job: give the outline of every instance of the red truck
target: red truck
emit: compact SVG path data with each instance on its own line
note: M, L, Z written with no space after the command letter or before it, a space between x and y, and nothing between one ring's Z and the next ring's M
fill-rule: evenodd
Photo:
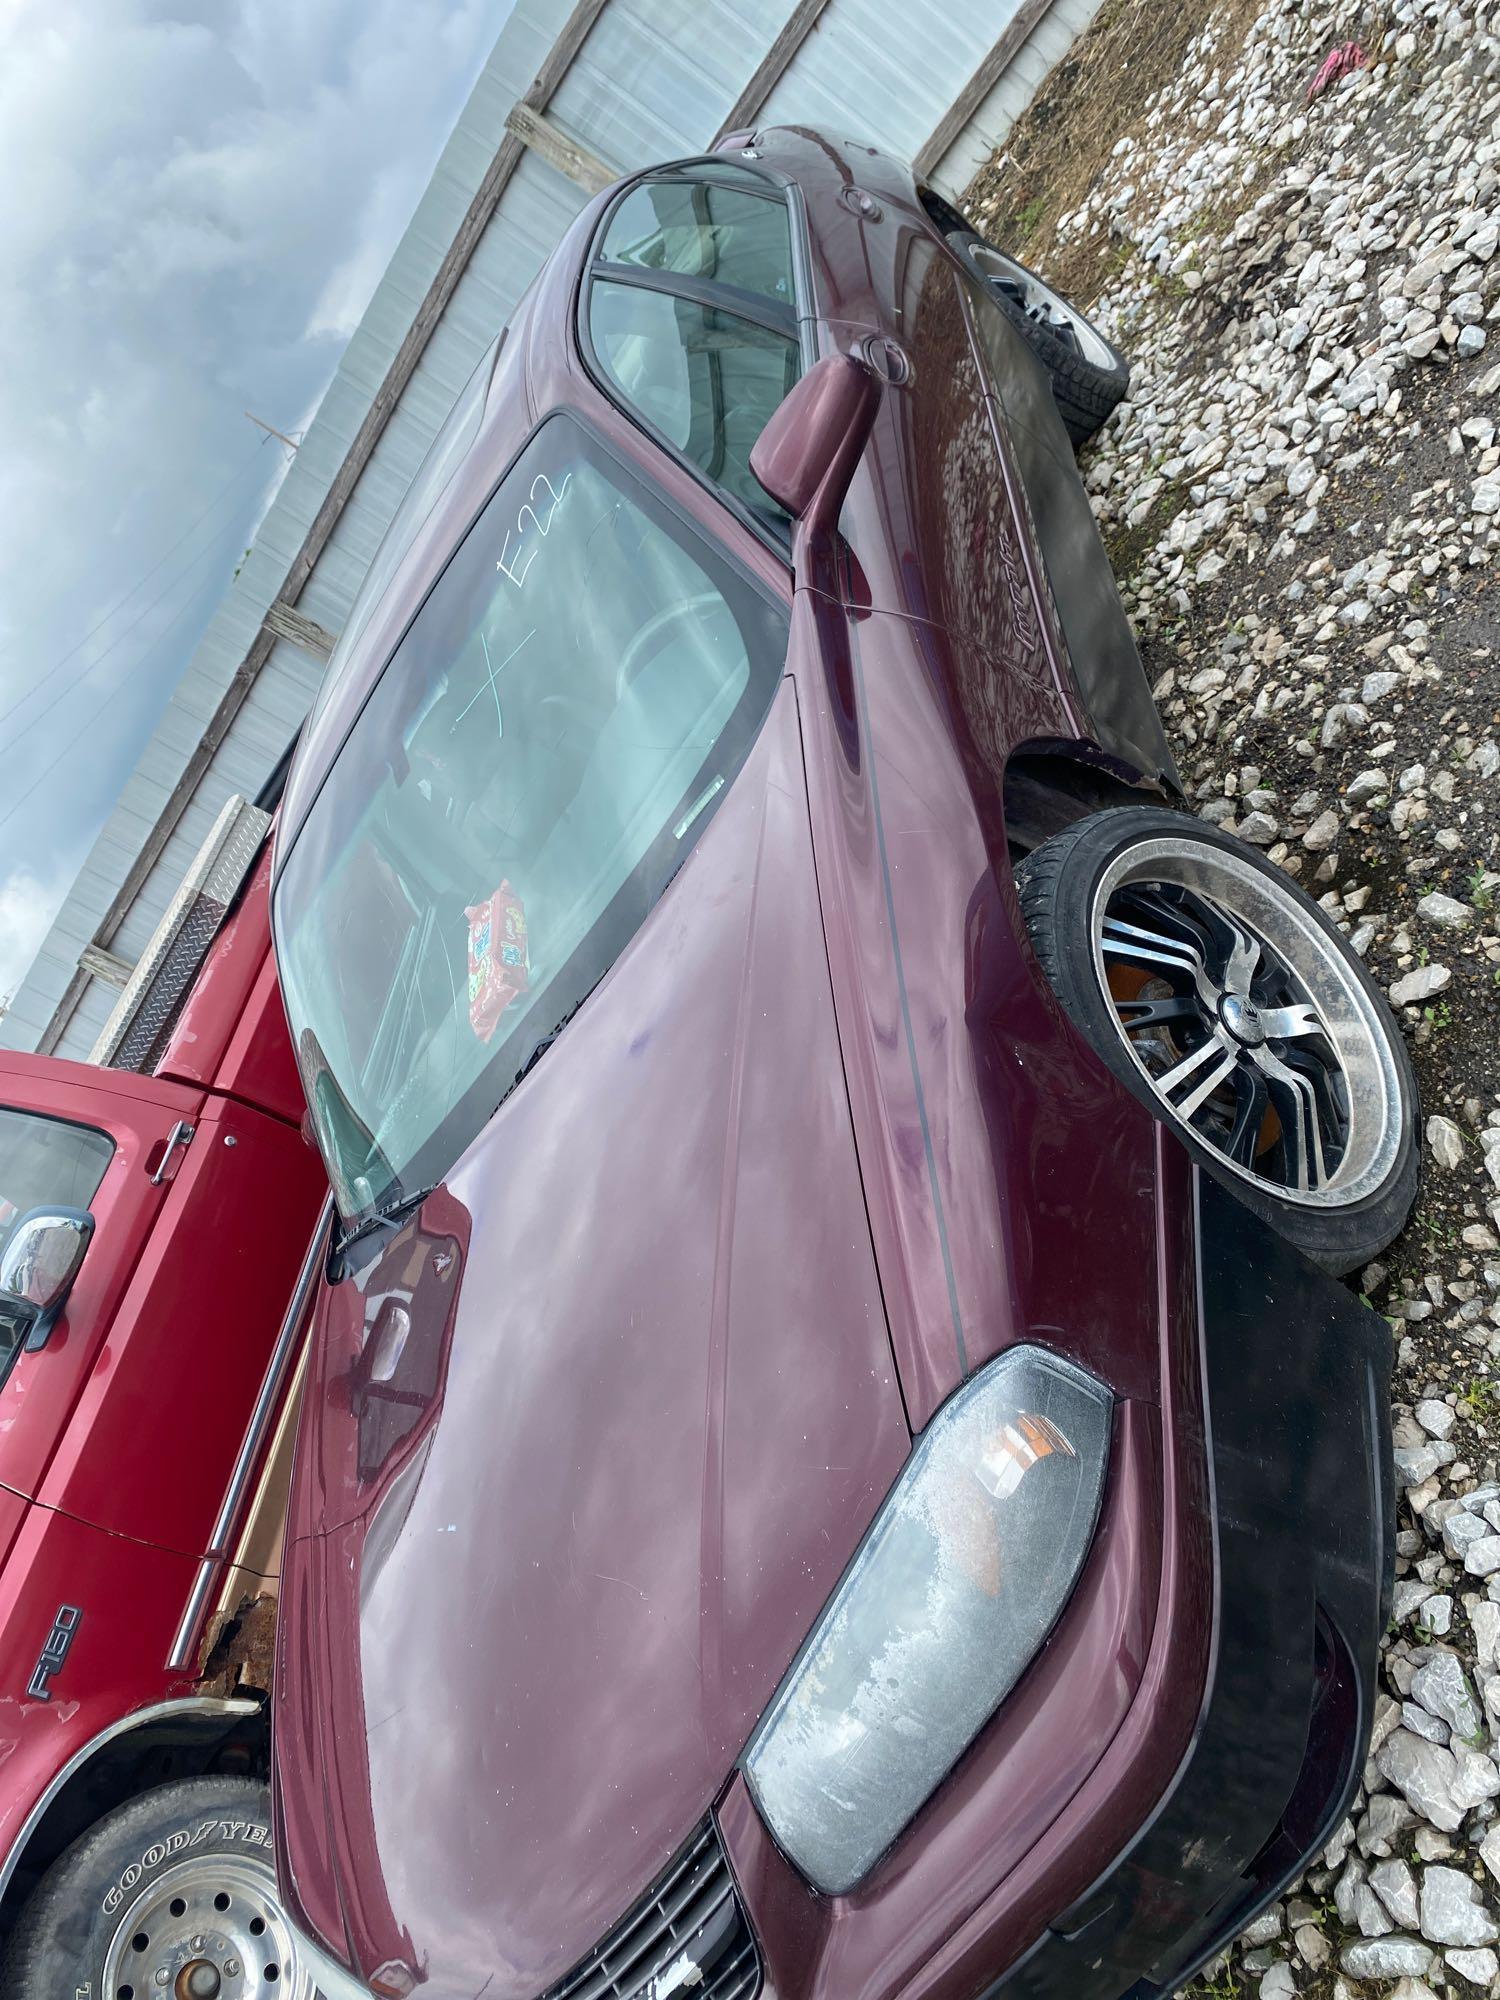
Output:
M319 1262L326 1178L300 1127L304 1108L269 946L267 812L232 800L88 1062L0 1052L0 1904L6 2000L208 2000L311 1993L276 1901L263 1794L267 1736L253 1638L269 1643L270 1617L236 1615L273 1591L310 1284Z

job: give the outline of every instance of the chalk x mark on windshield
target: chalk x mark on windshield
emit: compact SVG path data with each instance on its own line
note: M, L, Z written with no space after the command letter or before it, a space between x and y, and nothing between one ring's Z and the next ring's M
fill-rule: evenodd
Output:
M492 665L487 642L482 631L479 636L484 655L487 679L455 719L453 727L461 723L470 711L482 698L487 689L493 693L497 716L497 737L503 738L503 717L496 678L511 662L535 634L537 628L532 628L496 668Z

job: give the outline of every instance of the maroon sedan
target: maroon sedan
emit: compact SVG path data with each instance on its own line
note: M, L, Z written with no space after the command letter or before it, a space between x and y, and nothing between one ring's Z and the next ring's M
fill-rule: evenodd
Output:
M572 228L434 446L347 630L294 767L280 825L274 915L283 988L342 1221L323 1287L289 1523L279 1647L275 1779L281 1885L324 1993L456 2000L695 1995L1110 2000L1169 1991L1285 1885L1346 1809L1362 1769L1390 1569L1386 1327L1334 1280L1396 1232L1414 1191L1416 1102L1401 1039L1358 960L1316 907L1258 853L1178 810L1176 776L1071 456L1125 389L1125 365L1092 326L869 147L780 130L634 178L598 199Z

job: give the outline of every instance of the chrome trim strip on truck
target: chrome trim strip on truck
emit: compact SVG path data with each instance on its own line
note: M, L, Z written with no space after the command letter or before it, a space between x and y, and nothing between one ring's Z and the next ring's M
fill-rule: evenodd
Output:
M0 1864L0 1899L6 1894L23 1852L53 1802L72 1778L110 1741L147 1725L189 1714L230 1718L258 1714L260 1703L247 1699L198 1696L175 1699L133 1711L104 1728L65 1763L30 1810Z
M269 1426L277 1408L296 1349L301 1322L321 1264L333 1212L332 1194L325 1200L299 1274L211 1536L210 1549L202 1558L166 1665L177 1671L188 1666L198 1625L217 1570L228 1551L230 1538Z

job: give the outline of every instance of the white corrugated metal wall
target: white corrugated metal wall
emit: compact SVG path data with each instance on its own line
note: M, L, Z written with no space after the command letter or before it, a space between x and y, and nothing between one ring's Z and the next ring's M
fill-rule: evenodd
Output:
M979 169L989 162L1050 73L1092 21L1102 0L1054 0L1054 4L1029 34L997 83L993 86L946 155L933 180L951 197L958 197Z
M960 0L951 5L925 0L904 0L898 16L887 0L833 0L798 57L772 93L765 108L764 123L806 123L856 136L899 158L913 158L1014 10L1012 3L997 7Z
M36 1047L234 675L246 657L505 136L507 114L529 89L573 10L571 0L518 0L238 576L227 592L0 1029L0 1046ZM790 17L789 0L607 0L546 106L557 126L619 171L706 148ZM340 627L381 536L427 445L473 365L585 198L580 188L529 151L516 168L303 589L296 608L334 632ZM1019 0L828 0L754 121L823 125L910 158L920 149L1018 12ZM296 729L321 672L318 660L278 640L109 947L127 961L139 955L227 796L256 791ZM1054 0L932 174L948 194L959 194L1094 12L1099 0ZM114 1002L115 988L93 979L53 1044L61 1055L86 1056Z

